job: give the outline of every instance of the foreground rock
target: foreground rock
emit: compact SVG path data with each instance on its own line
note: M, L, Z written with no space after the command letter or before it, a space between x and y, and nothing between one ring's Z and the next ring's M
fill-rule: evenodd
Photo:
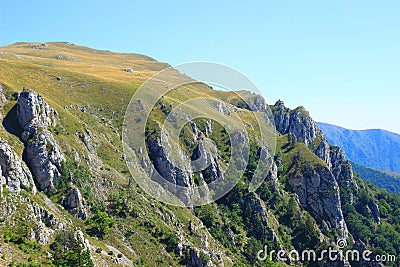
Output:
M39 190L46 191L51 193L55 191L55 184L61 180L61 163L64 159L62 154L60 148L47 127L56 125L57 121L57 112L48 105L44 100L42 96L33 92L28 89L24 88L24 91L19 94L17 106L17 117L19 125L22 129L21 140L25 143L25 148L23 154L23 159L27 164L33 175L36 184Z

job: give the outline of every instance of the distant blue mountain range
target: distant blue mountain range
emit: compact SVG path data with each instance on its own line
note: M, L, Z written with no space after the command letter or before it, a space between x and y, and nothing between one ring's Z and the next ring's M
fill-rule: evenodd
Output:
M353 167L353 171L359 174L363 180L369 181L378 187L387 189L390 192L400 194L400 135L383 130L351 130L325 123L317 123L330 143L334 145L339 146L344 150Z
M370 168L398 173L400 173L400 135L383 130L376 129L372 130L351 130L325 123L318 123L319 126L324 133L329 142L334 145L339 146L344 150L348 159L353 162Z

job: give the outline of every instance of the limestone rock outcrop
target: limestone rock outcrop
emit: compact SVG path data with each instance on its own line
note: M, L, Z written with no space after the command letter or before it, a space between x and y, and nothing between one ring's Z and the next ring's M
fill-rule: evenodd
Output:
M50 126L56 126L58 113L48 105L40 94L37 94L30 90L25 87L22 92L18 96L17 111L17 115L18 123L23 131L21 138L23 142L26 142L31 136L36 134L37 130L40 128L46 128Z
M17 117L19 125L22 129L21 140L25 143L25 148L23 154L23 158L31 171L36 184L39 190L51 192L55 192L55 185L61 178L61 163L64 159L60 148L48 128L50 126L55 126L57 122L57 112L46 103L41 95L35 93L28 89L24 88L24 91L19 94L17 105Z
M79 218L84 219L88 218L87 217L87 212L84 205L84 201L80 191L77 187L72 187L68 195L64 198L63 202L63 206L72 214Z
M282 134L287 134L292 133L297 140L298 141L303 141L306 145L310 145L314 140L314 139L322 134L321 130L319 128L309 115L307 111L303 107L299 107L293 110L291 110L285 106L283 102L279 100L273 107L272 105L272 111L274 116L275 124L276 129Z
M173 156L171 153L172 149L171 147L167 148L165 146L170 146L167 135L162 135L161 138L157 137L154 141L149 141L148 144L149 152L149 156L152 162L155 169L158 173L154 173L153 179L159 180L159 175L175 186L179 186L184 187L190 192L194 185L192 174L190 167L185 165L185 162L189 162L188 156L181 150L178 147ZM189 193L183 196L183 201L189 201L190 199ZM174 192L178 188L169 188L170 191Z
M306 208L316 220L320 222L324 221L328 224L329 228L335 228L341 231L341 237L347 238L348 232L341 207L341 203L339 186L336 180L328 168L324 166L314 166L316 167L306 166L295 174L288 177L288 182L292 189L297 195L302 206Z
M205 180L208 183L215 180L219 178L223 178L223 173L220 167L218 162L214 156L216 153L212 151L213 149L212 144L210 144L205 141L201 140L198 144L193 153L191 158L192 160L192 169L197 170L201 170L202 175Z
M0 166L1 170L0 177L1 184L5 184L10 191L17 194L23 189L30 189L34 193L36 192L36 188L30 171L24 162L18 156L12 149L6 141L0 140Z
M341 207L343 201L349 201L351 204L358 189L357 184L353 176L352 166L346 159L344 152L340 148L331 146L327 141L319 127L309 115L307 111L302 107L291 110L285 106L283 102L279 100L275 105L271 107L274 117L276 128L280 134L289 134L295 138L298 142L302 142L309 147L312 152L326 163L326 168L320 167L316 168L306 168L301 171L301 178L294 176L290 177L289 182L299 197L301 204L310 211L318 218L322 218L327 215L329 225L342 231L343 237L347 237L347 229L346 224L343 218ZM341 194L340 187L345 189Z

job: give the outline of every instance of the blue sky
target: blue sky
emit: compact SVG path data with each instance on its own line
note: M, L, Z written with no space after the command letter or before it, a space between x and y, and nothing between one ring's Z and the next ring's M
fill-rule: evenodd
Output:
M173 65L191 61L208 61L222 63L241 71L256 83L269 103L273 103L280 98L291 108L302 105L308 109L315 120L331 123L354 129L380 128L400 133L400 25L400 1L351 1L345 0L323 1L230 1L69 1L2 1L0 16L0 46L20 41L66 41L95 48L126 52L142 53Z

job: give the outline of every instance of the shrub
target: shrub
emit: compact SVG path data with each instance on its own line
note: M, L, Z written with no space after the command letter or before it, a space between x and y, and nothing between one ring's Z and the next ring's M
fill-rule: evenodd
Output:
M54 243L50 246L53 251L53 265L61 267L74 266L79 267L83 266L90 267L94 266L90 256L90 252L86 249L84 249L82 242L75 237L75 233L70 230L61 232L56 235Z
M166 245L166 249L169 253L170 252L174 251L180 240L176 234L172 232L168 232L161 240L162 243Z
M100 237L102 239L107 232L113 225L114 224L114 220L104 211L97 210L94 216L87 223L91 225L91 229L90 231L92 235L95 235Z

